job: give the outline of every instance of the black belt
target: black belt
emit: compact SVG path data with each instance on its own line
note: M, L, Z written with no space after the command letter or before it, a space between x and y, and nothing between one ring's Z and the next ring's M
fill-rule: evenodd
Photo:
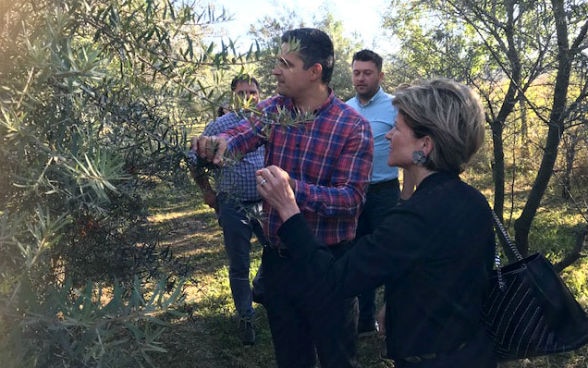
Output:
M231 202L236 204L247 205L245 206L258 204L262 202L262 199L246 200L240 200L234 195L229 194L225 192L220 192L218 193L217 194L217 199L218 201L227 202Z
M368 187L368 192L376 192L381 191L381 190L400 186L399 185L399 181L396 177L395 179L384 181L379 182L372 184L371 183Z
M346 251L349 246L351 246L352 242L347 240L331 245L326 246L334 253L335 258L339 258L340 255ZM268 248L276 252L280 257L285 258L289 258L290 254L288 249L283 247L277 247L270 245L265 248Z

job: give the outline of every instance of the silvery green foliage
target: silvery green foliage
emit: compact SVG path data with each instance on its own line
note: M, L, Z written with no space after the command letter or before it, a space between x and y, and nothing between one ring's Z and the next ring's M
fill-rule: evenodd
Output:
M228 63L242 61L241 56L232 54L230 42L219 45L203 43L208 24L225 19L211 10L173 2L144 0L25 0L0 6L0 60L0 195L0 328L13 334L4 334L0 342L4 366L82 367L149 366L151 354L163 351L157 340L164 326L154 315L168 309L181 300L183 278L189 271L158 243L157 233L150 228L143 198L155 182L188 186L184 161L187 132L194 120L207 119L206 112L212 108L198 97L214 95L217 81L208 77Z

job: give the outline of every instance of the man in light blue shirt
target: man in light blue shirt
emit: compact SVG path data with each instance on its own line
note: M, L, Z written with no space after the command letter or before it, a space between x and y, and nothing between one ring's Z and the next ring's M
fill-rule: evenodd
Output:
M383 91L381 85L384 75L382 68L383 61L381 56L370 50L361 50L354 54L352 64L352 81L357 95L346 102L353 107L370 122L374 141L374 155L371 180L367 191L366 202L360 216L356 234L356 238L373 232L376 227L390 209L395 206L400 198L400 188L398 178L399 171L397 167L390 167L387 163L390 148L385 136L394 126L397 113L397 109L392 105L392 96ZM378 328L375 317L375 290L370 290L358 296L359 304L358 336L366 336L377 332ZM405 186L403 195L410 196L411 186L404 180Z

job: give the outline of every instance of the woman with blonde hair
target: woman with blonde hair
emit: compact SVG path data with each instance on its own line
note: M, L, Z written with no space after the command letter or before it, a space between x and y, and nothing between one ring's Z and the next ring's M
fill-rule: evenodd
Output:
M284 271L284 287L294 286L299 292L295 302L305 304L306 308L319 311L328 300L350 297L380 285L385 284L386 319L385 323L387 356L395 361L395 367L462 367L493 368L497 366L492 343L480 319L482 301L493 265L495 245L491 210L485 198L479 191L462 181L460 175L484 141L484 112L478 97L466 86L451 80L437 79L413 85L398 91L392 103L399 109L395 127L387 136L391 148L387 161L388 165L401 167L416 179L416 189L412 197L394 208L373 233L356 240L355 244L342 258L335 260L325 247L316 240L300 213L287 172L275 166L263 168L257 172L258 189L263 198L278 211L283 222L278 234L289 249L279 259Z

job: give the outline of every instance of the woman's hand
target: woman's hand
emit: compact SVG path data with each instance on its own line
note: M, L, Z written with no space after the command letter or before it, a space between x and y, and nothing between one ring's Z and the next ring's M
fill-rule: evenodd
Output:
M270 206L277 210L281 218L284 222L291 217L301 212L297 205L293 190L290 184L291 180L287 172L276 166L269 166L256 172L257 190Z

